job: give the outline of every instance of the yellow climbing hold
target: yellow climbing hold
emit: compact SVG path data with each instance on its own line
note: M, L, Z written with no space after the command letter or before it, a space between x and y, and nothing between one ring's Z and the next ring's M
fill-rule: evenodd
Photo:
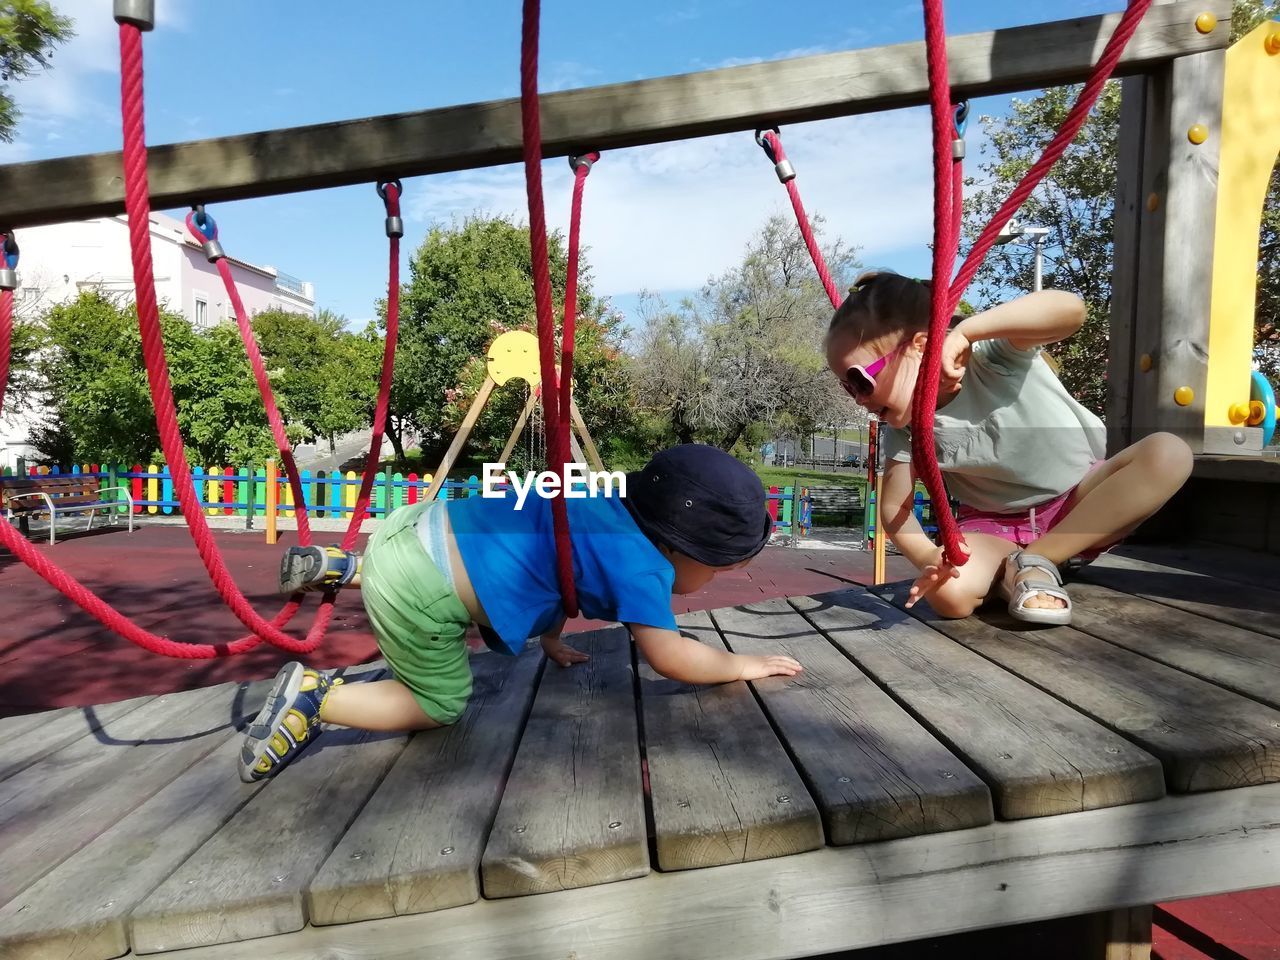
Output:
M1181 386L1175 390L1174 397L1176 403L1181 406L1188 406L1194 401L1194 391L1188 386Z
M1197 145L1203 144L1208 139L1208 131L1207 127L1201 124L1194 124L1189 129L1187 135L1190 142Z
M1228 412L1228 419L1234 425L1239 425L1247 422L1250 417L1250 404L1239 402L1231 405Z
M1217 24L1217 18L1213 13L1205 11L1198 15L1195 21L1195 26L1198 32L1202 34L1207 34L1213 31Z
M1150 354L1143 354L1140 359L1139 365L1140 369L1144 373L1148 372L1152 369L1153 363L1152 358Z
M1280 32L1272 32L1264 39L1264 48L1267 54L1273 56L1280 55Z
M1146 202L1146 208L1148 212L1154 213L1159 208L1160 202L1159 194L1155 192L1151 192L1148 196Z
M541 378L537 337L527 331L507 331L491 342L487 355L487 367L489 376L500 386L512 379L520 379L532 386L538 385Z

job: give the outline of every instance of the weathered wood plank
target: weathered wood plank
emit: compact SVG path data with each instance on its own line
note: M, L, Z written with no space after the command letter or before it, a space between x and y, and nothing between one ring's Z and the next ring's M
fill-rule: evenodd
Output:
M103 724L111 722L144 705L154 698L148 696L92 707L70 707L57 710L8 718L0 721L0 781L35 762L88 735L101 731Z
M574 645L592 659L569 669L545 669L482 860L483 893L492 899L593 885L642 876L649 872L630 639L623 627L576 635Z
M1043 816L1155 799L1164 795L1163 770L1158 761L1108 729L867 592L857 589L790 602L984 779L992 791L998 817L1009 819Z
M235 733L240 686L228 684L204 690L161 696L104 727L104 732L82 739L0 783L4 796L0 803L0 904L6 903L34 881L102 833Z
M817 807L745 682L698 687L664 678L641 660L639 669L645 744L659 868L668 871L791 855L822 846L823 830ZM680 630L705 644L725 648L706 611L679 617Z
M1265 552L1226 547L1212 543L1196 542L1170 545L1126 544L1116 549L1109 556L1116 556L1261 587L1273 591L1280 583L1280 556Z
M1280 884L1280 784L1013 822L999 822L971 830L841 848L827 848L786 858L729 865L712 870L655 873L636 883L593 887L538 897L536 908L522 900L484 901L447 911L354 924L311 928L269 942L271 960L313 960L319 956L351 960L419 960L426 952L456 960L485 960L512 955L514 944L521 960L645 960L672 955L676 936L681 957L719 956L745 960L779 960L1221 892ZM174 960L243 960L244 948L233 945L174 954Z
M924 43L917 42L552 93L541 97L543 154L553 158L590 148L605 150L927 103ZM522 154L518 99L512 99L154 147L148 152L152 206L157 209L283 193L517 162ZM948 53L953 96L963 98L1082 81L1090 72L1120 15L1108 14L949 38ZM10 228L123 213L121 154L113 152L0 167L0 223ZM1191 26L1196 14L1206 8L1226 23L1231 6L1224 0L1190 0L1150 10L1126 49L1117 74L1141 72L1172 57L1226 46L1226 26L1204 37Z
M1274 637L1280 637L1280 592L1255 586L1244 586L1232 581L1122 556L1105 555L1081 571L1081 579L1208 618Z
M1074 604L1073 626L1077 629L1274 707L1280 707L1280 645L1276 639L1231 625L1198 617L1160 604L1089 583L1077 583L1070 586Z
M312 924L342 923L442 909L472 902L480 897L479 862L530 706L542 656L536 641L517 659L489 654L472 658L474 685L471 701L460 720L451 727L417 733L312 882L308 892L308 913Z
M1280 711L1071 628L1027 629L999 611L959 620L944 620L922 604L910 611L929 625L1038 686L1128 738L1162 760L1169 790L1179 792L1215 790L1272 782L1280 778ZM894 596L895 605L902 605L907 590L901 585Z
M408 737L339 728L330 730L270 783L133 911L129 924L130 941L135 954L244 940L300 929L305 925L304 891L334 846L401 751Z
M986 785L782 599L712 612L713 618L732 651L749 654L786 653L804 665L804 673L794 678L774 677L752 683L799 767L822 813L829 843L841 845L973 827L993 820L992 801Z
M9 960L107 960L129 951L126 923L129 912L242 807L264 784L243 784L235 772L242 737L234 735L141 806L0 909L0 955ZM255 699L260 701L270 687L264 683Z

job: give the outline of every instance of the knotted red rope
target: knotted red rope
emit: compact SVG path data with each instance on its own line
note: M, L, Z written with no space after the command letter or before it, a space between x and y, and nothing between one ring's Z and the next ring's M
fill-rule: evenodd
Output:
M524 0L521 63L521 105L523 136L523 155L530 219L531 263L533 274L542 383L556 384L555 332L541 175L542 152L537 78L540 0ZM560 479L559 493L552 502L558 578L565 614L571 618L579 614L566 503L564 499L566 465L571 459L567 416L562 420L560 412L561 391L546 388L542 393L544 420L548 433L549 466ZM563 390L569 390L571 370L565 369Z
M933 274L930 333L913 402L913 461L931 496L947 564L962 565L968 558L949 504L934 446L934 419L936 411L942 347L951 316L1001 228L1018 209L1078 133L1152 0L1131 0L1061 128L979 236L954 281L947 283L953 272L960 231L962 178L950 146L952 125L942 0L924 0L925 36L929 79L933 147L934 193Z
M821 252L800 196L794 169L787 158L777 129L757 133L757 141L775 165L775 169L781 181L787 189L800 231L820 279L833 307L838 308L841 302L841 297Z

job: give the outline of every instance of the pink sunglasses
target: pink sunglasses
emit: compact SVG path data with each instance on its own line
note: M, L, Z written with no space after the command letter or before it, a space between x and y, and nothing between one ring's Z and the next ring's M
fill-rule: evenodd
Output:
M839 381L848 394L855 399L865 399L873 393L876 387L876 378L883 370L890 359L904 348L909 341L904 341L887 354L867 366L855 365L850 367L845 377Z

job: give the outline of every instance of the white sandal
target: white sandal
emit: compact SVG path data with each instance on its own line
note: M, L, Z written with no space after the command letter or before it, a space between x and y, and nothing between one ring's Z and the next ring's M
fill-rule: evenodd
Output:
M1056 566L1042 556L1017 551L1006 558L1002 574L997 586L1000 595L1008 600L1008 611L1014 618L1032 623L1054 625L1069 625L1072 618L1072 602L1067 592L1062 586L1063 580ZM1027 607L1027 601L1037 594L1061 600L1065 605L1060 608ZM1041 571L1045 577L1031 576L1019 581L1017 576L1027 570Z

